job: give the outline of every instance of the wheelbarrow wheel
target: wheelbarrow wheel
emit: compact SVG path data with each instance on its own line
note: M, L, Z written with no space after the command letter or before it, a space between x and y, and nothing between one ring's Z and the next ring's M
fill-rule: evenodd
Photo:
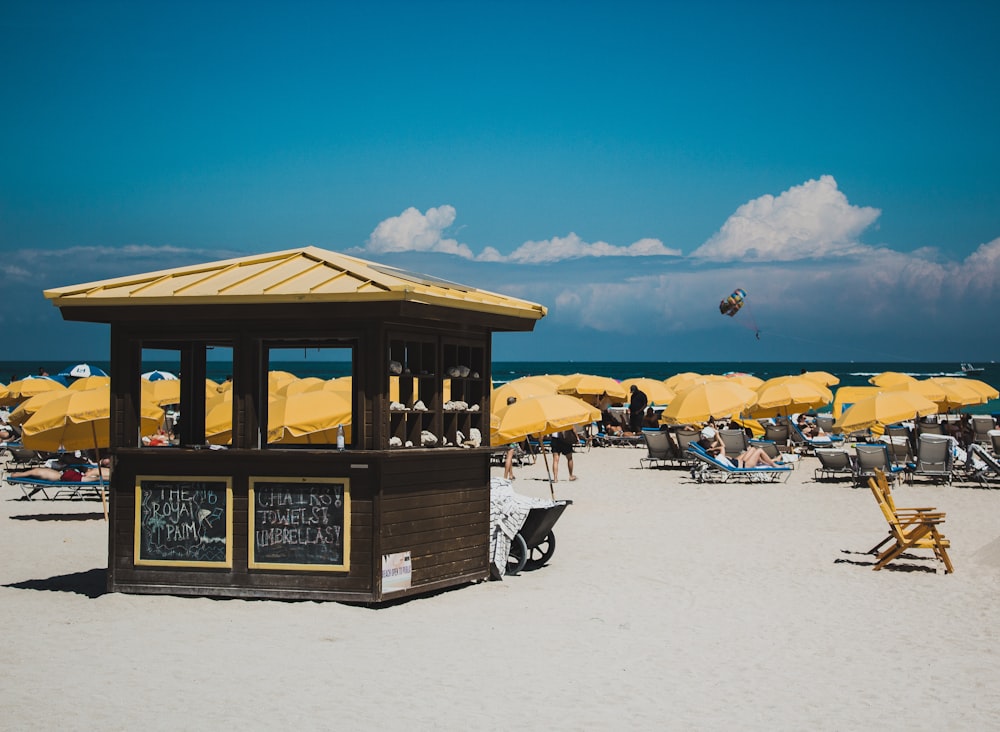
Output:
M517 532L511 541L510 549L508 555L505 573L507 575L515 575L524 569L529 558L529 552L525 541L521 534Z
M554 553L556 544L554 534L551 530L537 545L530 550L524 567L529 570L535 570L545 565Z

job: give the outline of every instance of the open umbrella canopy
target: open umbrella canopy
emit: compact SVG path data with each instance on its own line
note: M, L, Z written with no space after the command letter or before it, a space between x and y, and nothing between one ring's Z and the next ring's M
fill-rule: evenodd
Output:
M951 377L933 377L927 380L944 389L945 399L937 402L942 412L963 407L985 403L989 399L969 383L970 379Z
M0 405L13 406L31 397L44 392L55 391L62 392L66 391L66 386L61 382L50 377L29 376L25 378L11 382L7 387L6 394L0 397Z
M764 382L764 380L750 374L744 373L727 373L724 377L750 389L757 390Z
M661 414L661 422L667 424L687 424L707 421L710 417L721 418L739 414L755 403L757 398L757 393L730 380L724 378L695 385L679 393Z
M180 401L180 388L181 382L175 379L173 380L159 380L151 381L143 380L141 383L141 391L142 399L161 406L171 404L178 404Z
M935 403L940 403L946 401L946 392L942 386L929 379L923 380L906 381L898 383L886 388L885 391L906 391L916 393Z
M676 386L679 382L685 381L695 377L701 376L702 375L695 372L681 372L663 380L665 384L677 391Z
M66 393L66 389L59 391L51 391L38 394L22 402L14 409L9 413L8 422L13 425L20 426L25 422L46 403Z
M716 381L725 382L741 386L738 382L733 381L721 375L715 374L706 374L704 375L694 375L687 378L677 380L668 385L678 394L691 388L697 385Z
M966 385L979 393L987 401L1000 397L1000 391L989 384L981 380L973 378L966 378L962 380Z
M610 377L578 373L566 378L557 388L558 393L575 396L589 402L596 402L607 399L622 401L627 399L629 392L621 383Z
M98 449L109 447L110 403L110 388L100 388L80 391L67 390L58 397L48 401L23 424L22 443L30 449L46 451ZM163 422L163 409L143 401L140 406L140 432L143 436L154 434Z
M879 387L889 387L903 382L912 381L916 381L915 377L909 375L904 373L893 371L886 371L869 378L869 383Z
M876 425L886 425L921 416L937 413L938 405L915 392L886 390L862 399L848 407L834 425L835 430L849 432L867 429Z
M664 406L670 403L676 396L676 392L665 384L664 382L653 379L641 377L626 379L621 382L621 386L628 392L633 384L639 389L646 394L650 404L660 406Z
M79 364L68 366L59 372L59 376L71 378L71 379L84 378L92 376L108 376L107 372L100 368L86 363L79 363Z
M177 380L178 376L171 372L157 370L153 370L141 374L141 378L148 381L173 380Z
M861 400L875 395L881 391L880 387L872 386L844 386L839 388L836 392L832 408L832 413L835 419L839 419L844 409Z
M520 399L513 404L501 406L496 415L496 428L492 436L493 445L520 441L529 436L542 436L599 420L601 415L599 410L578 398L563 394L548 394L550 395Z
M106 387L110 385L110 376L92 375L94 376L82 377L74 380L69 384L68 388L72 390L82 390Z
M817 382L824 386L828 387L836 385L840 383L840 379L834 375L826 371L818 370L820 371L806 371L799 375L802 377Z
M277 393L280 396L291 396L312 391L317 391L323 389L327 383L327 381L318 377L307 377L303 378L297 378L280 386Z
M491 409L495 411L506 404L509 397L514 397L519 400L555 394L557 393L557 385L547 377L524 377L502 384L491 392Z
M342 425L345 431L345 439L349 441L352 416L352 400L343 393L318 390L276 398L268 404L268 442L286 444L336 444L337 428Z
M829 404L833 399L833 395L827 387L810 380L795 376L791 377L780 377L766 381L757 390L757 402L749 412L755 417L766 417L781 414L790 414L797 411L804 411Z

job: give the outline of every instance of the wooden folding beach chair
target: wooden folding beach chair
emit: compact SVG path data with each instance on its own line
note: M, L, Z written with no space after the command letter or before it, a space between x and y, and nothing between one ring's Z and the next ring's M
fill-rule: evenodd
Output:
M951 542L939 531L939 526L944 522L945 514L927 509L894 509L891 497L891 490L886 490L888 483L884 471L877 470L875 476L869 479L869 486L889 526L890 537L875 547L873 551L892 541L892 545L879 554L873 569L878 571L908 550L915 549L930 549L944 565L946 573L953 573L954 570L947 552Z

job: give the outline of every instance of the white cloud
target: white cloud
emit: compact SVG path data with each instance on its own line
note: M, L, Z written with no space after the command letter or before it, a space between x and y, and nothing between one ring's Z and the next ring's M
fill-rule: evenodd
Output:
M765 195L744 204L726 221L718 233L692 253L691 257L723 261L788 261L853 254L867 249L856 240L882 213L879 209L851 205L831 175L824 175L818 180L811 180L793 187L777 196Z
M388 218L378 224L367 241L363 251L374 254L393 252L438 252L486 262L509 262L517 264L536 264L591 257L680 256L681 250L668 248L657 238L644 238L626 246L613 245L602 241L587 243L572 231L567 237L556 237L546 240L525 242L509 255L503 255L496 247L487 246L477 256L466 244L444 237L444 231L455 223L456 211L451 205L443 205L423 213L411 206L398 216Z
M601 241L590 243L584 241L576 234L571 232L567 237L555 237L550 240L525 242L507 257L507 261L524 264L545 263L587 257L681 256L680 250L667 248L659 239L644 238L627 246L617 246Z
M408 208L398 216L388 218L379 223L369 237L365 247L368 252L375 253L418 251L423 252L435 252L451 254L470 259L475 257L468 246L450 238L444 238L443 232L455 222L456 210L451 205L442 205L422 213L414 207Z

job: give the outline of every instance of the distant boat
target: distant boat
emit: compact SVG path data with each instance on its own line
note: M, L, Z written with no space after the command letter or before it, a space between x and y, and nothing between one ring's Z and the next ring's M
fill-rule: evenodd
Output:
M976 374L984 372L984 368L980 367L976 367L969 363L961 363L960 367L963 373L968 374Z

